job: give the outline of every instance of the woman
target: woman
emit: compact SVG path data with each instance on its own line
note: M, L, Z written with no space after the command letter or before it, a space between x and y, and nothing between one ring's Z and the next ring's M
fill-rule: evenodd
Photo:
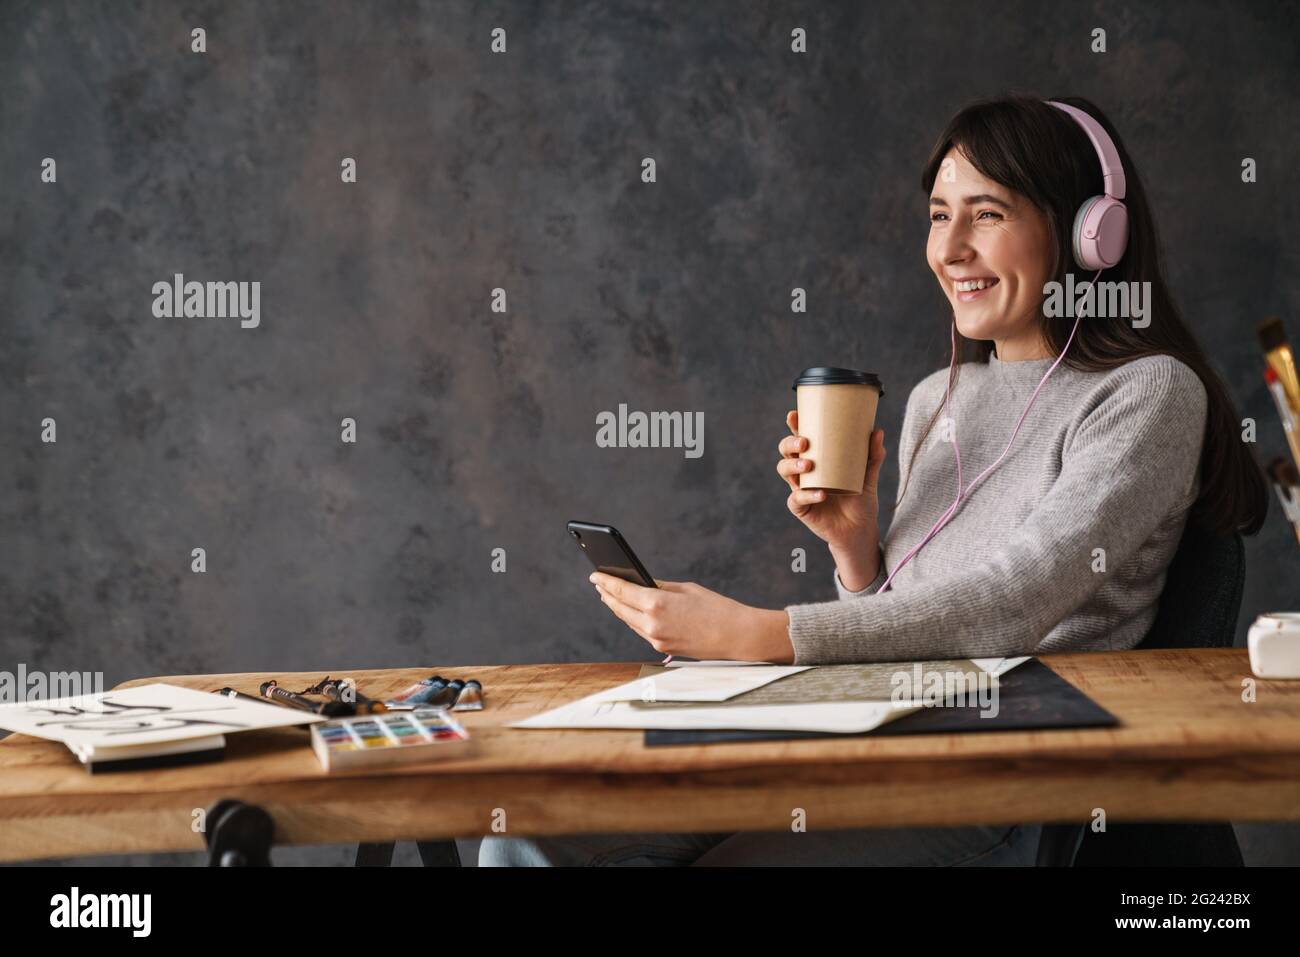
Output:
M800 490L797 477L809 471L795 411L789 412L777 470L789 487L788 508L831 549L839 600L773 610L748 607L693 583L664 582L650 590L598 572L591 576L602 601L658 652L680 656L806 664L1004 656L1135 647L1154 621L1166 571L1188 520L1222 534L1258 532L1267 507L1267 484L1238 433L1240 420L1224 387L1181 318L1164 278L1156 230L1141 180L1112 126L1095 106L1080 97L1058 101L1088 114L1080 118L1039 99L1009 97L970 105L952 119L925 165L922 182L931 206L927 261L953 310L953 364L924 378L909 394L900 440L900 494L888 535L881 541L877 518L877 480L886 454L883 429L872 432L864 491L859 497ZM546 839L487 839L481 863L792 863L901 864L1033 863L1039 828L1032 826L875 829L800 834L594 835ZM1102 146L1090 140L1088 116L1108 133L1127 181L1127 231L1114 266L1083 276L1073 228L1077 209L1104 192ZM1063 318L1047 307L1050 281L1066 287L1069 270L1075 283L1133 283L1143 315Z

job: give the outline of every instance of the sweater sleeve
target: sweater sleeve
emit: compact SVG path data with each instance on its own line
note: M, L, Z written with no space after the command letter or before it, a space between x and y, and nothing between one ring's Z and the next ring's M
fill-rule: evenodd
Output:
M1104 568L1117 569L1127 562L1170 513L1191 505L1206 420L1206 394L1198 377L1186 366L1165 356L1132 361L1114 375L1114 387L1082 414L1067 436L1059 476L1010 539L978 565L911 589L873 594L883 577L860 593L847 592L835 577L841 601L786 606L795 665L971 657L1030 655L1051 629L1095 594L1105 580L1096 560L1104 554ZM978 488L964 507L979 497Z
M845 587L839 577L837 569L833 571L834 583L840 599L842 600L876 594L888 576L883 553L878 546L879 556L879 572L875 579L858 592L851 591Z

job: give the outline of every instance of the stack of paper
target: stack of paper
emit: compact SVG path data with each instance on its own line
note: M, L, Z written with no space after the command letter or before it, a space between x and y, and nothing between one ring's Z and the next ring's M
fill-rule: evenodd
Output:
M573 728L790 730L859 734L935 703L935 690L943 700L951 699L955 689L973 689L977 682L995 688L998 676L1029 659L1024 657L1005 659L959 659L939 661L798 667L729 662L675 662L667 667L644 666L639 678L512 724L520 728Z

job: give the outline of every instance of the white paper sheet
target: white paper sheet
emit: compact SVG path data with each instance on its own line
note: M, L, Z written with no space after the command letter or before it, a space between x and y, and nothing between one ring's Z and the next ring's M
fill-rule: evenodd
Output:
M714 666L701 667L695 666L678 668L659 675L642 677L599 693L592 697L605 701L675 702L715 702L724 701L790 675L807 670L811 666L779 666L775 665L728 667L720 663Z
M81 747L113 747L173 741L261 728L307 724L327 719L306 711L248 701L162 683L157 683L123 690L46 700L0 705L0 728L68 744L74 751Z
M721 659L697 660L688 660L674 659L661 667L674 668L705 667L714 667L767 666L771 663L755 661L741 661Z
M707 705L663 709L641 706L633 702L600 700L594 695L508 725L520 728L693 729L795 730L855 733L869 731L895 718L919 709L918 705L885 701L812 703L785 705L711 707Z
M1025 662L1030 660L1030 656L1007 658L974 658L970 659L978 668L995 677L1005 673Z

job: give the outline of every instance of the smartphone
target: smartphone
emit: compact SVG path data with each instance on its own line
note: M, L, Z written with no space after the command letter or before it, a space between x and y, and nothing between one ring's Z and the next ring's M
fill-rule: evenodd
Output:
M646 587L658 587L618 530L611 525L576 521L567 522L567 531L582 549L597 570Z

